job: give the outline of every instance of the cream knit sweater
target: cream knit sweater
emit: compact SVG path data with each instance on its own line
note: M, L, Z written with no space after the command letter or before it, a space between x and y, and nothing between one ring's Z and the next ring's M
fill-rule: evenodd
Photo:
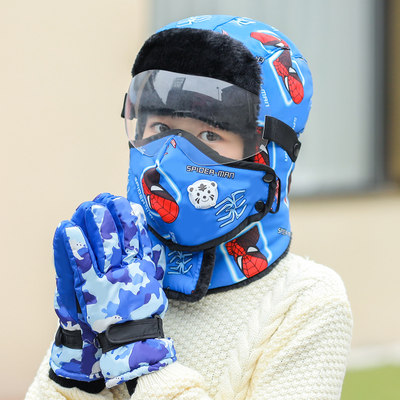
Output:
M166 399L189 400L216 399L220 400L259 399L299 400L304 399L339 399L351 340L352 318L350 307L342 281L336 273L326 267L289 253L267 276L244 287L207 296L197 303L171 301L164 323L164 333L174 339L179 361L161 370L139 378L132 400ZM60 387L48 378L48 358L47 354L27 394L26 400L115 400L130 399L124 384L95 395L78 390Z

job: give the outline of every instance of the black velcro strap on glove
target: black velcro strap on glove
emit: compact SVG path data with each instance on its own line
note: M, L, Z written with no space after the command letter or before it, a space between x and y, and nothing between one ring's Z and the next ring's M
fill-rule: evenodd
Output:
M124 345L134 342L148 339L163 338L164 336L162 320L157 314L154 318L150 318L134 321L130 321L119 324L114 324L108 327L106 331L97 336L97 341L103 352L106 352Z
M270 116L266 116L263 134L263 139L275 142L286 151L293 162L295 162L299 153L301 146L301 144L297 137L296 132L288 125L278 119Z
M65 346L69 348L76 349L82 349L83 345L82 337L81 332L80 330L72 330L74 331L67 330L59 326L55 336L55 344L58 346Z

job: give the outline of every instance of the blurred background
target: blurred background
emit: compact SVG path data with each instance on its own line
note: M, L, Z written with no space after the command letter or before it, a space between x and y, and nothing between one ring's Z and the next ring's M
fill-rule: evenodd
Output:
M34 376L37 368L53 338L58 323L52 306L55 283L52 262L52 236L59 221L70 217L77 205L104 191L124 195L126 191L128 160L128 147L120 114L124 95L130 81L130 68L142 43L154 30L171 21L193 15L218 13L251 17L271 24L293 39L309 63L313 73L315 92L309 123L301 139L303 146L294 174L291 203L293 232L292 251L331 267L343 277L351 303L355 322L348 374L367 368L400 365L400 262L398 256L400 216L400 24L400 2L371 0L197 0L93 0L60 2L49 0L17 0L11 1L0 0L0 45L1 50L0 99L1 247L2 254L0 299L2 318L0 333L0 398L6 400L22 399ZM390 382L400 382L399 369L391 369ZM350 399L359 398L356 390ZM381 394L378 399L390 399Z

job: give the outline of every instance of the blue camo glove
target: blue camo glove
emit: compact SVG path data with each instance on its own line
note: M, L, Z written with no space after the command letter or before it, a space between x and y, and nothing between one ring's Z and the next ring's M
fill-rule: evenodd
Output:
M62 233L59 227L56 231L53 242L54 256L54 261L56 273L56 290L54 300L54 307L59 319L60 325L56 335L55 341L52 347L50 359L50 367L57 376L74 380L88 382L96 381L102 378L99 361L102 351L93 344L95 336L91 329L85 322L82 314L78 312L73 276L68 255L65 249Z
M165 256L161 245L152 248L142 207L121 197L104 194L97 197L94 202L83 203L77 210L71 221L64 221L58 229L63 238L65 250L69 258L69 269L73 271L75 292L85 320L96 335L96 340L102 348L100 366L107 388L159 369L175 361L176 355L172 339L163 338L161 320L167 309L168 301L161 284L165 269Z

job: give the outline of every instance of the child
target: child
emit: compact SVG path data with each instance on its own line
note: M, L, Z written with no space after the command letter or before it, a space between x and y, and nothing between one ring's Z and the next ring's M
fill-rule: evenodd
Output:
M131 148L127 199L106 194L79 206L70 221L63 221L56 230L54 244L57 285L55 305L60 324L52 349L42 364L26 398L35 399L339 399L351 337L352 317L344 287L339 277L327 268L288 252L291 238L288 196L293 168L300 149L299 135L304 129L311 105L312 81L307 64L293 43L275 28L247 18L216 15L190 18L168 25L147 40L138 54L132 70L133 78L125 99L123 112Z

